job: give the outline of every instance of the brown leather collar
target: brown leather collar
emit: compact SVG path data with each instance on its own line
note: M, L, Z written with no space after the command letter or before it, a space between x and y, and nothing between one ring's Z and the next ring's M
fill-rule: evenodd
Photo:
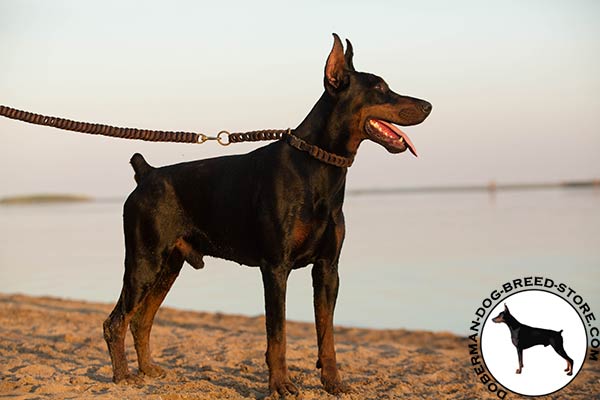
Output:
M314 158L324 163L342 168L349 168L353 163L355 157L345 157L328 152L315 145L310 144L298 137L292 134L290 129L287 132L283 134L283 139L290 145L298 150L306 152Z

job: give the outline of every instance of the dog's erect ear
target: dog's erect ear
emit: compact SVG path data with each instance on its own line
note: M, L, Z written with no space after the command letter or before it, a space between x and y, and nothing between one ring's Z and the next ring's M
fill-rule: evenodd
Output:
M347 77L346 74L346 62L341 41L338 35L334 33L334 42L333 47L327 59L325 70L325 75L324 80L326 89L335 91L341 88L345 83Z
M353 63L353 55L354 57L353 47L351 43L347 38L346 41L346 45L347 45L345 53L345 57L346 67L351 71L355 71L355 69Z
M509 310L506 304L507 303L504 303L504 307L506 312L509 312Z

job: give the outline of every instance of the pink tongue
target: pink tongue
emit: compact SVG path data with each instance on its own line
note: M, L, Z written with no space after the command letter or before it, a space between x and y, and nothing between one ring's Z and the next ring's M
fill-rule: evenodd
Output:
M399 128L392 124L382 120L378 120L380 123L384 125L391 130L396 134L404 139L405 143L406 143L408 148L412 154L416 157L418 157L415 146L414 145L411 141L407 134L400 130Z

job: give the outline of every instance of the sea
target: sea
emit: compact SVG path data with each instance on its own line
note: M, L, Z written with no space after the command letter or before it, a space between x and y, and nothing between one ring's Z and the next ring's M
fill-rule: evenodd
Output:
M564 283L583 298L600 319L600 188L555 188L534 190L458 191L348 194L344 205L347 233L339 265L340 287L334 321L339 326L445 331L463 335L467 334L476 310L492 291L515 279L540 276ZM122 228L122 198L78 203L0 205L0 292L114 303L121 291L124 251ZM205 268L199 271L185 265L163 305L181 309L257 316L264 312L263 290L259 269L207 257ZM310 267L292 271L288 282L287 315L289 320L314 321Z

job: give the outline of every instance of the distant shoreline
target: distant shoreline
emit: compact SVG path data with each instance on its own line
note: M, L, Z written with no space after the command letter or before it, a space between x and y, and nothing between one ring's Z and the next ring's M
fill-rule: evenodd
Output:
M498 191L517 191L551 189L579 189L598 188L600 191L600 179L591 179L589 180L577 180L560 182L532 183L498 183L491 181L487 184L463 185L439 186L401 187L377 188L369 188L349 189L345 192L348 196L371 195L383 195L409 193L440 193L463 192L487 192L494 193ZM95 197L83 195L69 194L32 194L30 195L7 196L0 199L0 205L52 204L59 203L104 202L119 202L124 201L122 197Z
M90 202L94 200L92 197L83 195L61 194L36 194L34 195L8 196L0 199L0 204L5 205L14 205L33 204L56 203Z
M498 183L495 181L491 181L487 184L465 185L439 186L406 187L388 188L356 189L348 189L346 194L351 195L384 194L415 193L450 192L470 192L483 191L488 192L521 190L560 189L600 188L600 179L593 179L591 180L586 180L539 183Z

